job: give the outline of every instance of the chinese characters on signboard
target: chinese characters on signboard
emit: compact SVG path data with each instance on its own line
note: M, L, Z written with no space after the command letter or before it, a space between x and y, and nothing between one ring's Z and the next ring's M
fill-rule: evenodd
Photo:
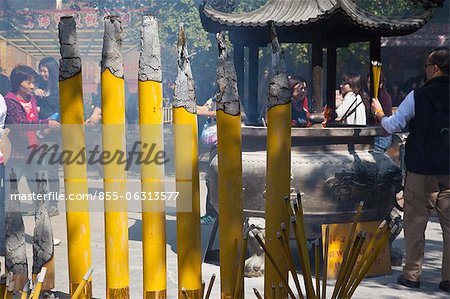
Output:
M95 29L101 27L103 16L94 11L81 11L77 12L71 11L64 12L58 11L48 11L44 12L40 11L38 12L19 12L17 13L23 21L18 27L24 29L57 29L58 27L59 21L62 16L74 16L76 23L76 27L79 29ZM139 11L128 11L120 14L123 26L131 25L138 21L140 17Z

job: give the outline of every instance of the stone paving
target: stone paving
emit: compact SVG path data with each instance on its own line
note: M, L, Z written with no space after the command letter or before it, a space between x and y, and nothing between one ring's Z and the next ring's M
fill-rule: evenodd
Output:
M397 276L401 273L401 267L393 267L391 275L369 278L365 279L357 290L353 298L450 298L449 294L444 293L437 288L441 278L440 273L442 242L442 232L436 216L432 217L426 232L427 240L424 270L421 290L408 289L396 283ZM103 212L91 212L91 237L92 259L94 268L93 281L93 293L95 298L105 298L105 286L104 227ZM140 213L129 213L129 241L130 263L130 286L131 298L142 298L142 222ZM56 268L56 295L60 298L68 298L68 267L67 256L66 223L63 211L59 216L53 217L52 222L54 230L54 236L62 240L61 244L55 248ZM167 208L167 280L168 298L176 298L177 290L177 275L176 218L174 205L169 204ZM210 298L220 298L220 270L217 264L203 263L203 278L207 283L214 272L218 276ZM263 278L245 278L246 298L256 298L251 289L256 288L263 293ZM34 221L34 216L24 216L27 236L29 264L31 264L32 250L31 246ZM202 230L202 237L203 251L205 250L212 227L212 225L203 225ZM201 201L203 210L206 193L206 188L202 171L201 176ZM102 181L98 179L90 182L90 189L101 188ZM396 247L404 248L403 232L395 242ZM327 288L328 297L330 299L334 281L329 281ZM63 210L64 204L60 201L59 206ZM216 239L215 248L219 245Z

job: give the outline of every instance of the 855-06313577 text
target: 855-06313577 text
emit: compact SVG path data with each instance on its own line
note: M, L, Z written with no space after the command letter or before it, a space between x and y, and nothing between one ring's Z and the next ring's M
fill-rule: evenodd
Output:
M122 193L116 192L110 192L96 191L92 193L76 194L69 194L66 198L66 195L62 193L56 192L50 192L46 194L41 194L34 192L19 194L11 194L11 200L31 201L50 200L58 200L62 201L67 200L73 201L72 200L119 200L125 199L129 201L133 200L138 201L138 200L161 201L175 201L180 193L178 192L171 192L167 191L161 192L126 192Z

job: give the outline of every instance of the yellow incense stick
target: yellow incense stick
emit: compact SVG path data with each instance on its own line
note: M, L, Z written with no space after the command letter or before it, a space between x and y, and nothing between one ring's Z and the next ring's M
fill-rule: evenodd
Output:
M380 83L381 75L381 62L376 61L372 61L372 69L373 87L373 92L374 98L376 98L378 99Z

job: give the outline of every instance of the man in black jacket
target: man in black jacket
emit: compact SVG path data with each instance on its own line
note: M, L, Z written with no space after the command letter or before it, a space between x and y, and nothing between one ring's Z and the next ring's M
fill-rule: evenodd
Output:
M449 128L449 48L439 48L430 53L424 66L427 78L425 85L412 91L401 104L396 113L389 117L385 116L378 100L374 99L372 109L386 131L391 134L404 128L409 121L410 133L407 140L405 162L407 170L404 194L405 201L404 212L404 217L406 260L402 275L398 277L398 283L411 288L419 288L424 255L426 226L433 209L436 209L443 232L443 242L442 279L439 288L449 293L450 267L450 209Z

